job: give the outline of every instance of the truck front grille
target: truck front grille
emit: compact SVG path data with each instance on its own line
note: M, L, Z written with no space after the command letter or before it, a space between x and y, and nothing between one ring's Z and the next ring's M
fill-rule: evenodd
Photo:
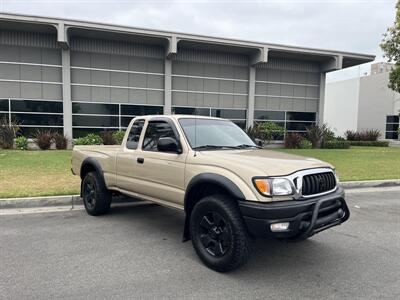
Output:
M323 193L335 189L336 185L336 179L333 173L331 172L325 172L323 173L311 174L303 176L302 189L302 195L304 196L308 196Z

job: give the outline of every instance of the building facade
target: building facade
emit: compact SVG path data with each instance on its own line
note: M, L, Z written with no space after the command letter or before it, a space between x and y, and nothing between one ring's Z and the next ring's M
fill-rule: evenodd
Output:
M398 135L400 106L400 95L392 90L388 87L389 77L389 73L391 69L391 64L381 63L371 64L371 71L370 75L360 77L347 80L329 83L326 85L325 106L325 121L334 128L337 134L344 135L346 130L355 130L376 129L380 130L382 139L398 139Z
M132 117L147 114L195 114L228 118L243 128L252 126L254 122L269 120L279 123L289 131L303 132L306 126L324 120L325 73L374 60L374 56L326 50L304 48L143 29L71 20L9 14L0 14L0 116L10 121L15 119L21 123L22 134L30 136L40 128L63 132L70 137L76 138L91 132L125 129Z

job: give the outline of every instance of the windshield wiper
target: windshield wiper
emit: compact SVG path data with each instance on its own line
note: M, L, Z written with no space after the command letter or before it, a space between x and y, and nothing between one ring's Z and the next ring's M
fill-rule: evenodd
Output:
M217 145L202 145L200 146L194 147L193 150L199 150L216 149L236 149L236 147L229 146Z
M260 146L248 144L240 144L242 145L233 146L232 148L238 149L251 148L261 148Z

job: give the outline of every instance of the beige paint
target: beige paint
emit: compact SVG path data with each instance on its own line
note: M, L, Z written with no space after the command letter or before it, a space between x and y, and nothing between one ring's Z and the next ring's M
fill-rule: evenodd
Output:
M189 118L194 116L173 115L165 117L170 118L176 126L180 135L180 140L183 150L183 154L177 154L143 151L139 146L137 150L126 149L126 135L121 146L78 146L74 147L72 158L72 166L75 174L79 174L81 164L85 158L92 157L99 162L104 172L106 184L109 189L119 191L128 195L137 197L180 209L183 209L185 191L192 178L199 174L206 173L214 173L226 177L236 184L247 200L268 202L272 200L259 194L255 189L252 182L253 176L278 176L287 175L300 170L325 167L332 168L332 166L319 160L262 149L199 151L194 152L189 146L178 121L182 117ZM139 142L141 146L146 126L150 118L159 116L145 116L136 118L146 120ZM144 158L144 164L139 164L135 161L139 158ZM127 133L129 131L134 119L128 128ZM197 117L211 119L210 117Z

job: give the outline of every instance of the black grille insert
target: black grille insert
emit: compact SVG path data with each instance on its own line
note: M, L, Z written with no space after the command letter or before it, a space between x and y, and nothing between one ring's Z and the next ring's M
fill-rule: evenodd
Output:
M307 175L303 176L302 189L302 195L306 196L308 195L312 195L326 192L334 189L336 185L336 180L334 174L331 172L323 172L325 173L320 173Z

